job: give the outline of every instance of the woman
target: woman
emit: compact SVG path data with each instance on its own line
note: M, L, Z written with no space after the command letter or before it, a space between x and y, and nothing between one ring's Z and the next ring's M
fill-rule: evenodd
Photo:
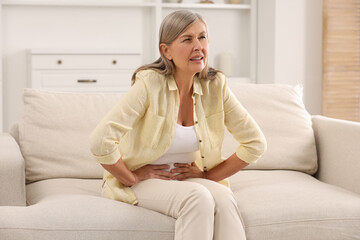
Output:
M246 239L241 217L229 186L227 178L258 159L266 148L266 141L259 127L228 89L225 76L220 72L208 67L208 36L206 24L199 14L182 10L171 13L163 20L160 30L159 48L161 56L156 62L139 68L133 75L133 85L129 91L105 117L90 136L92 153L105 169L103 189L103 195L108 198L133 204L165 214L176 219L175 232L175 239L219 239L223 240ZM221 149L225 125L240 144L235 153L226 160L221 158Z

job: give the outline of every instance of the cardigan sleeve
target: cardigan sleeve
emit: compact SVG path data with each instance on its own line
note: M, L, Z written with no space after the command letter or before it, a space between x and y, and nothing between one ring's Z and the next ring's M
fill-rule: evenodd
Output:
M248 163L253 163L257 161L266 150L267 146L266 140L260 128L253 118L249 114L247 111L241 104L236 97L228 87L227 84L227 80L225 79L223 87L223 100L224 108L225 124L227 128L234 138L240 144L237 148L236 153L237 157L244 161Z
M96 127L90 135L90 149L94 157L99 163L113 165L121 158L121 154L118 148L119 141L126 133L132 129L134 125L144 114L148 106L148 92L140 71L136 76L136 81L127 93L119 101L105 116Z

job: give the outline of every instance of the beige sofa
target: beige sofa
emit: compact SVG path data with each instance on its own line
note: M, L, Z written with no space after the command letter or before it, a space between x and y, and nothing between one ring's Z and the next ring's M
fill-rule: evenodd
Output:
M121 98L121 94L89 93L55 93L26 89L23 96L24 102L22 122L13 126L10 134L6 133L0 134L0 240L36 239L69 240L73 239L166 240L174 239L174 219L152 211L123 203L101 198L101 181L103 170L93 159L89 150L88 136L97 123L112 106ZM279 85L264 85L229 83L230 88L260 125L268 141L268 150L258 162L249 166L230 178L231 187L234 192L245 223L247 239L252 240L330 240L360 239L360 124L317 116L310 116L303 107L301 88ZM224 142L224 156L232 154L237 144L227 132Z

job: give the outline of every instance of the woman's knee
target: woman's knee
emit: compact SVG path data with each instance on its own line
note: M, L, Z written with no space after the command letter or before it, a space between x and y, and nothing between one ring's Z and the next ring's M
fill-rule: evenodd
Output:
M189 193L187 199L189 204L193 205L193 206L199 214L203 212L203 213L208 214L212 214L214 213L215 205L215 201L210 191L205 187L199 184L194 183L189 190Z
M200 182L208 189L212 196L214 200L216 208L220 208L237 207L237 204L233 193L230 188L227 187L215 182Z
M213 193L213 195L217 209L231 209L235 208L236 209L238 208L236 200L233 193L230 189L226 189L223 191L221 191Z

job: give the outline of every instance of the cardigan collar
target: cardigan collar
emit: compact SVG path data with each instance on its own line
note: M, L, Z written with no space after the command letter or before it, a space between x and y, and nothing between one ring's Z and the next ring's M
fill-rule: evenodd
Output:
M203 95L202 87L200 82L201 80L196 76L194 77L193 90L194 88L193 92L199 95ZM178 88L176 84L176 82L173 75L170 75L167 80L169 90L172 91L178 90Z

